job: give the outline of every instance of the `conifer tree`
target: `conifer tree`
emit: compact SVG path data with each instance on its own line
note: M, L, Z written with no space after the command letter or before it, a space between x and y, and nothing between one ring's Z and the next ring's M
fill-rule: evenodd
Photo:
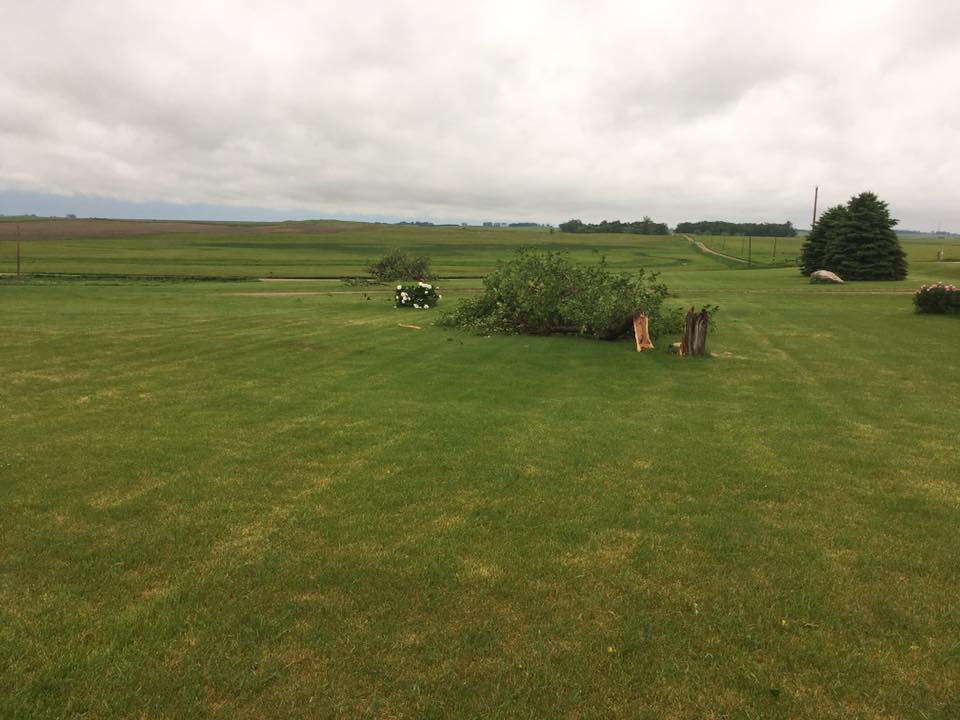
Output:
M825 262L825 254L829 236L846 215L846 207L839 205L825 211L813 226L801 250L802 267L801 271L806 277L818 270L829 269Z
M848 201L844 215L828 233L823 260L825 267L846 280L903 280L907 274L906 256L893 229L898 221L889 216L888 205L871 192L864 192Z

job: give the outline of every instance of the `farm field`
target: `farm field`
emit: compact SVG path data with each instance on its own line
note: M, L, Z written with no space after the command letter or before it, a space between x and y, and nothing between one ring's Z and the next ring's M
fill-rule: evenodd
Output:
M393 247L401 247L413 254L429 254L434 260L434 270L444 276L478 277L490 271L496 263L520 245L534 245L567 250L580 262L593 262L603 255L613 268L683 267L689 264L717 267L683 251L671 237L637 245L636 236L616 235L575 236L540 228L521 229L440 227L421 227L327 221L268 224L244 223L156 223L127 221L59 220L20 224L23 271L35 273L67 273L260 277L272 276L337 278L363 275L365 266ZM0 222L0 274L15 270L14 242L17 223Z
M660 271L719 270L739 264L687 251L681 236L649 237L630 235L572 235L539 228L421 227L332 221L269 223L218 223L109 220L41 220L0 222L0 274L16 272L15 238L20 232L22 269L24 273L155 276L344 278L364 275L366 265L393 247L432 257L434 271L445 277L481 277L522 244L566 251L578 262L593 263L603 256L614 269L630 270L645 267ZM753 238L752 262L761 268L795 264L803 238ZM960 261L960 240L951 237L938 242L925 238L902 241L912 263L933 263L942 248L948 261ZM748 256L746 237L699 236L695 238L718 252L746 260ZM958 265L939 264L939 270L955 271Z
M0 278L0 372L0 718L407 718L960 718L960 588L959 317L915 315L910 294L923 281L960 279L960 263L934 262L930 242L904 242L912 264L908 282L810 286L793 267L740 270L699 252L682 237L568 236L540 231L328 225L287 234L260 226L165 228L160 233L24 238L29 272L167 275L351 275L393 245L430 255L441 275L480 276L519 244L563 246L584 263L604 254L615 268L658 268L680 304L720 304L710 359L676 359L662 337L652 352L637 354L631 342L607 343L569 338L481 337L432 326L435 314L393 309L391 289L355 290L337 282ZM479 285L476 279L440 280L446 308ZM0 272L12 272L9 234L0 237Z

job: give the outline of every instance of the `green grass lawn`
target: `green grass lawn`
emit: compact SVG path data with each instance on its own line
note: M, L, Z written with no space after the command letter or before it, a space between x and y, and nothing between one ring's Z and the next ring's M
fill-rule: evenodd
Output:
M1 280L0 415L0 718L472 718L955 718L960 716L960 459L957 452L960 318L915 315L910 295L915 285L954 265L917 260L906 283L850 283L842 287L810 286L794 268L729 270L679 238L659 238L623 251L623 263L657 257L679 304L719 303L719 333L711 337L712 359L676 359L662 337L653 351L637 355L631 342L607 343L568 338L478 337L431 326L435 314L392 309L390 292L352 292L338 283ZM440 267L484 269L514 241L506 234L502 249L437 253ZM477 281L441 282L447 307ZM348 267L352 250L314 267Z

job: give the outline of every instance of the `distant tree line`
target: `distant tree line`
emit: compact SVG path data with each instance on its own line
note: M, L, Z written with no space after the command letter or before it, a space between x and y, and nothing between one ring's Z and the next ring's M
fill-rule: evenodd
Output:
M669 227L664 223L654 222L650 217L646 216L642 220L630 222L612 221L603 220L600 224L583 223L580 219L572 219L559 225L559 231L569 233L621 233L651 235L670 235Z
M681 222L675 227L675 232L680 233L714 235L748 236L765 237L795 237L798 233L790 221L783 223L735 223L723 221L700 221L698 222Z

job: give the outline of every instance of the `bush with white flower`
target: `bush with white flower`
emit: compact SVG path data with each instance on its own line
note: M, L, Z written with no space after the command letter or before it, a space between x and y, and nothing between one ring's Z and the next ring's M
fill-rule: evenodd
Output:
M397 285L395 296L395 308L429 309L436 306L442 297L439 293L439 288L420 280L416 285Z
M951 284L939 282L921 286L916 292L913 299L916 308L919 313L960 313L960 289Z

